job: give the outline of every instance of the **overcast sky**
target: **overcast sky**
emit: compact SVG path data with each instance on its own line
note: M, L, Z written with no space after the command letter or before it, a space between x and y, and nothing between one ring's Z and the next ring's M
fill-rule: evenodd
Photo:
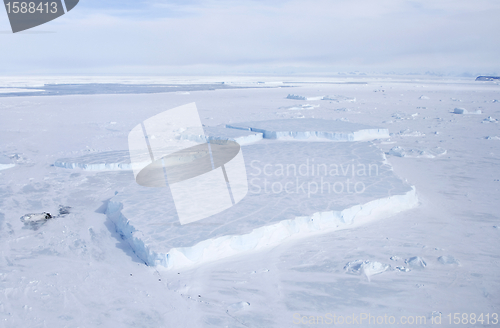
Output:
M149 1L130 0L82 0L72 11L56 20L24 32L12 34L5 9L0 11L0 75L35 74L143 75L160 74L227 74L266 73L270 74L340 72L358 71L365 72L423 72L427 71L481 74L500 73L500 0L425 0L421 1L389 0L311 0L304 1L270 0Z

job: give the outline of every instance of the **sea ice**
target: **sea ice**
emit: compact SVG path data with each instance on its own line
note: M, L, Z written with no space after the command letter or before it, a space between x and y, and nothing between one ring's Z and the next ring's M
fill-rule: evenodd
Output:
M327 95L327 96L322 97L322 100L327 100L339 102L356 102L356 98L343 96L339 95L335 95L331 96Z
M484 123L498 123L498 120L493 118L490 116L486 118L481 122Z
M448 151L440 147L436 147L428 149L416 149L414 148L408 149L398 146L391 149L387 154L399 157L420 158L434 158L446 154Z
M469 111L467 109L463 108L455 108L453 112L453 113L458 114L482 114L482 112L481 110Z
M12 163L10 158L6 156L2 155L0 155L0 170L3 170L11 168L15 166L16 165Z
M438 258L438 261L442 264L450 265L451 264L459 264L459 261L455 258L453 256L447 255L443 255Z
M420 257L416 256L405 260L405 263L410 267L414 269L422 269L426 267L427 265L425 261Z
M179 223L169 188L148 188L133 184L110 200L108 205L107 214L140 258L150 265L159 265L170 268L219 259L246 251L255 250L279 244L285 239L298 237L321 231L331 231L349 228L414 207L417 203L415 189L398 179L386 163L383 153L369 142L347 142L343 143L274 141L241 146L248 176L249 188L247 196L231 208L202 220L185 225Z
M357 260L355 261L349 262L344 266L344 270L349 274L359 275L364 274L369 280L371 276L382 273L390 269L390 265L384 264L379 262L366 260Z
M252 143L261 140L263 137L263 133L242 130L232 129L219 126L215 127L210 127L204 126L203 128L205 135L201 135L196 133L199 129L193 129L189 128L182 132L180 138L196 142L207 142L211 140L231 140L236 142L241 145Z
M108 151L106 152L99 152L87 154L79 157L58 159L54 164L57 167L72 169L78 168L83 170L92 171L106 171L129 170L133 169L128 151Z

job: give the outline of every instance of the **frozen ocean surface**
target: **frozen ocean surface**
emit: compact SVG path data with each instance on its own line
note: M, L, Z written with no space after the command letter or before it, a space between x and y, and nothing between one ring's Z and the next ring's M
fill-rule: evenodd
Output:
M295 316L320 318L329 313L344 317L365 313L373 316L422 317L427 321L418 327L448 327L448 313L489 314L490 322L476 323L474 327L497 327L490 320L499 311L500 293L499 269L500 223L498 195L500 188L500 144L499 140L500 94L497 82L478 82L471 78L418 77L414 76L371 77L353 76L329 78L210 78L203 83L267 87L206 90L189 89L189 79L193 85L202 84L199 79L185 78L176 82L161 78L127 79L135 84L179 84L187 89L181 92L122 94L37 95L34 91L25 96L4 94L0 99L0 152L13 167L0 172L0 327L292 327ZM218 259L166 270L161 266L147 266L105 212L116 200L124 200L123 215L128 219L143 209L152 223L156 207L167 211L156 219L161 225L164 216L173 222L174 211L160 204L137 204L139 190L131 170L90 170L77 166L72 169L53 165L59 159L72 159L64 163L126 163L127 135L136 124L161 112L191 102L196 102L203 125L220 129L222 125L288 119L347 120L352 123L388 130L391 137L364 142L334 142L330 140L264 139L242 146L245 160L256 158L251 149L269 151L253 166L262 169L261 179L265 178L262 164L277 164L271 159L293 157L275 145L296 144L305 155L310 148L316 158L328 159L328 163L345 164L330 155L335 151L357 161L376 157L380 172L377 182L370 197L345 194L334 198L347 208L409 190L413 185L418 195L418 206L342 229L313 231L292 236L270 247L244 251ZM279 194L269 194L255 214L245 211L246 216L274 225L282 214L289 219L297 217L321 221L320 211L337 211L336 202L327 203L325 197L301 195L300 203ZM27 87L42 90L45 84L126 83L118 78L0 78L1 86L23 89ZM38 230L26 229L20 218L29 213L58 213L60 205L71 207L67 215L47 220ZM309 96L334 95L356 98L356 102L286 100L288 94ZM481 111L482 115L462 115L453 113L458 106L472 112ZM442 325L431 324L431 319L442 315ZM155 228L131 219L131 225L139 223L154 233ZM321 105L287 110L307 103ZM399 323L376 325L382 327L400 327ZM358 151L365 155L352 158L347 155ZM248 200L262 198L260 194L249 194ZM249 165L248 178L257 171ZM236 218L235 207L226 211ZM173 223L156 229L176 228ZM259 132L239 130L248 135ZM367 322L350 327L365 327ZM282 182L294 182L283 176ZM324 143L334 148L322 149ZM393 193L386 187L394 184Z

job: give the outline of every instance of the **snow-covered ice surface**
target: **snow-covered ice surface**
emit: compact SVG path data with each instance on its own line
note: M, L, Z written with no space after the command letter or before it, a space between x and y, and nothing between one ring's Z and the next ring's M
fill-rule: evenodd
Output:
M423 316L427 322L420 327L449 326L446 315L455 313L498 314L500 301L499 260L500 228L499 181L500 143L487 137L500 135L496 118L500 116L498 84L470 79L407 78L400 77L348 77L334 84L322 78L265 80L269 88L186 90L189 94L179 93L1 97L0 102L0 151L15 167L0 172L0 327L294 327L294 316L323 317L328 313L344 316L365 313L375 316ZM137 189L131 170L95 171L62 168L54 165L57 160L126 150L128 132L140 122L158 113L193 101L197 103L203 125L214 127L227 124L288 119L300 116L331 121L344 118L351 122L389 130L392 138L369 142L386 154L394 147L422 150L440 148L448 152L433 158L386 155L395 177L416 188L420 206L351 229L318 232L301 238L289 238L274 246L184 268L167 270L145 265L116 230L116 226L105 214L109 200ZM288 94L311 95L344 95L356 98L356 102L341 103L347 110L338 112L338 102L318 101L322 106L313 109L276 112L277 108L292 106L296 100L285 99ZM68 215L48 220L37 230L25 229L21 217L30 213L57 213L60 204L72 207ZM1 77L5 85L21 88L28 86L40 88L48 81L38 79L32 83L23 77L18 82ZM263 139L242 148L290 142L309 146L320 142L271 140ZM471 111L481 110L483 115L459 115L452 113L458 104L452 98L461 100L459 106ZM344 269L348 263L365 264L358 274L350 274ZM431 325L430 319L441 312L443 325ZM339 143L323 140L334 147L361 144L357 142ZM419 132L419 137L398 135L400 131ZM474 326L496 327L485 322ZM262 206L275 207L267 200ZM237 84L240 79L223 80ZM366 324L349 326L366 328Z
M402 147L398 146L391 149L388 154L395 156L402 157L426 158L435 158L435 157L444 155L448 152L446 150L440 147L436 147L429 149L414 149L416 148L406 149Z
M3 170L11 168L15 166L8 157L4 155L0 155L0 170Z
M126 151L108 151L88 154L77 157L57 159L54 163L55 166L64 168L73 169L78 168L83 170L96 171L109 170L113 171L118 170L132 170L133 168L130 160L130 156L128 150Z
M308 143L275 141L242 147L250 188L246 197L230 209L195 223L180 225L169 188L150 188L134 185L109 200L107 213L141 259L150 265L159 265L170 268L218 259L243 252L277 245L291 236L300 237L323 230L331 231L355 227L375 219L388 216L414 207L417 203L415 190L397 178L389 165L385 164L383 155L378 148L367 142L345 143L317 142Z

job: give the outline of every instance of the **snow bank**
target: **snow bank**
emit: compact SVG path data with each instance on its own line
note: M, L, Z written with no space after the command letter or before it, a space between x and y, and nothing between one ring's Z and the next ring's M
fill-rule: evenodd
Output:
M362 141L371 140L389 137L389 131L386 129L377 128L365 125L340 121L334 121L309 118L311 119L289 119L249 122L225 125L228 128L239 129L262 133L264 138L269 139L293 139L304 140L325 139L333 141Z

